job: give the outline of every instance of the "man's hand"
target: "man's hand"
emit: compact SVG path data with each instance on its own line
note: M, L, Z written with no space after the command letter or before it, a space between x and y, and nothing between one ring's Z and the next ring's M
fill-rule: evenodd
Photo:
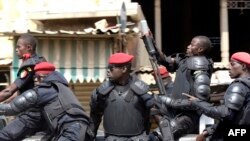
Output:
M17 90L18 89L16 85L14 84L16 83L12 83L12 84L0 92L0 102L4 101L5 100L14 94Z
M204 131L196 137L196 141L205 141L207 136L208 136L208 132L206 131Z
M19 95L20 95L20 92L18 91L14 93L14 94L4 101L4 103L10 103L13 99Z
M162 94L154 94L153 96L156 102L162 104L163 102L162 98L160 98L164 95Z

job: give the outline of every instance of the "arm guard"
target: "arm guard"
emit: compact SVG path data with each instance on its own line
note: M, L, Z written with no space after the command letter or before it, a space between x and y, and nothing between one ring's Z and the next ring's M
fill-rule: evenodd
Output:
M193 72L195 72L190 75L192 75L193 83L194 83L193 87L193 91L196 97L203 100L208 100L210 92L210 75L211 77L210 70L211 72L210 67L211 63L209 61L205 56L191 56L193 57L189 57L186 62L187 62L187 68Z
M243 85L240 83L232 83L234 84L230 85L226 92L224 97L225 101L225 105L230 108L238 111L239 110L240 110L243 105L245 100L245 95L248 93L243 91L245 90L242 89Z
M91 130L94 134L94 138L97 134L97 131L102 119L104 104L105 103L101 104L99 101L99 104L97 100L98 94L97 96L96 90L94 90L91 97L90 108L90 121L89 119L90 124L89 126Z
M208 73L203 71L195 71L194 74L195 75L194 78L194 86L195 96L202 100L208 100L210 92L210 79Z
M170 107L178 109L188 109L192 108L191 102L186 99L172 99L171 97L165 96L157 96L156 98L156 102L157 101L161 103L163 103L168 107Z
M204 101L198 100L194 100L193 102L192 100L192 105L196 106L201 112L210 117L218 119L226 118L230 118L229 119L233 116L232 110L227 107L224 105L215 106L211 104Z
M36 92L33 90L30 90L26 91L22 94L14 99L11 103L7 104L0 104L0 113L6 115L15 115L22 112L35 105L37 101L38 97Z
M89 124L90 122L89 126L91 131L93 132L94 136L94 138L97 134L97 131L101 122L102 118L102 113L97 113L93 111L90 112L90 117Z

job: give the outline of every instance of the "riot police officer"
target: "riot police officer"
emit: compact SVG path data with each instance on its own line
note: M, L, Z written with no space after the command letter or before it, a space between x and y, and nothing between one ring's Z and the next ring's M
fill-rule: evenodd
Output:
M163 82L166 92L167 96L168 95L172 93L173 86L173 82L172 78L169 73L165 66L162 66L162 65L157 68L159 68L159 72ZM153 71L152 75L155 77L155 75Z
M38 56L36 53L37 41L32 35L28 34L23 34L18 38L16 46L16 52L18 56L22 61L22 63L18 71L17 78L12 84L5 89L0 92L0 101L8 100L5 102L10 102L16 95L13 93L21 93L28 89L33 88L34 84L33 81L34 67L37 63L45 61L44 57ZM40 111L38 109L32 110L23 113L19 115L9 124L2 130L0 130L0 140L5 141L12 141L19 140L23 138L24 138L23 134L29 135L30 134L34 134L39 129L42 124L38 124L42 120Z
M42 115L46 120L46 122L50 129L50 133L51 137L45 140L70 141L90 141L90 136L86 133L88 129L88 122L89 118L85 112L83 108L71 90L69 89L67 80L59 73L55 69L54 65L47 62L41 62L36 65L34 69L35 73L34 79L35 83L35 87L24 92L19 96L14 99L11 103L7 104L0 104L0 108L1 114L10 115L14 115L26 110L32 107L37 107L42 110Z
M92 130L96 134L103 115L103 123L106 141L112 141L143 140L148 140L149 120L149 111L153 104L153 100L152 96L148 94L149 87L145 83L134 76L130 76L131 68L131 64L133 56L128 54L122 53L116 53L111 55L109 59L109 63L107 75L109 79L101 84L99 87L94 90L91 97L91 101L90 105L91 109L90 116L90 125Z
M229 127L233 128L232 124L233 125L248 126L250 125L249 116L250 118L250 108L249 110L250 103L249 101L250 97L249 92L250 94L250 54L246 52L236 52L231 57L229 74L231 78L235 79L228 87L224 96L224 103L218 106L215 106L203 100L194 98L190 99L193 106L197 107L200 110L206 115L220 120L218 124L214 130L213 128L214 133L212 136L211 140L223 139L223 135L225 135L225 127ZM206 129L202 134L206 136L211 133Z
M170 96L161 95L156 97L157 101L164 103L165 107L166 108L173 113L172 117L165 116L165 117L161 119L159 126L163 132L168 135L163 135L164 140L166 140L172 136L174 136L174 139L177 139L185 134L198 132L198 129L200 113L191 108L186 106L184 107L181 106L189 103L189 102L186 96L182 95L182 93L188 93L199 98L203 100L208 100L210 92L210 79L212 74L213 64L212 59L207 56L209 51L211 48L211 42L208 37L204 36L197 36L192 39L191 43L187 47L186 54L177 54L174 56L168 56L168 57L161 53L161 58L160 63L165 66L169 72L176 72L176 76L174 82L172 93ZM164 129L169 128L167 124L170 119L171 130L173 135L164 132Z

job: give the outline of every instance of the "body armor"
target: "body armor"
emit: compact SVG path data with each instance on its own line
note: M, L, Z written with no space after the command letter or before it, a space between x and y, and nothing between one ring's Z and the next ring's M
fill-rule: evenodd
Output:
M116 86L109 95L108 99L106 101L106 106L104 112L104 124L105 132L108 134L114 135L129 136L133 136L141 134L142 132L146 130L145 125L145 118L147 115L147 110L143 100L140 96L144 94L148 91L148 87L141 81L137 80L124 86Z
M105 133L109 135L122 136L135 136L140 134L147 130L146 125L149 115L149 108L152 107L153 103L152 97L148 93L147 95L148 90L148 86L143 82L137 79L133 78L129 82L128 84L124 86L112 84L109 81L102 85L93 93L92 97L91 108L93 109L92 112L101 104L103 108L103 121ZM97 98L101 96L103 98ZM96 119L93 116L92 119Z
M178 66L179 66L176 73L177 73L175 80L173 90L173 94L174 92L173 98L177 99L180 98L186 98L181 94L184 93L188 93L195 96L202 98L210 93L209 84L210 86L210 79L212 72L212 61L203 56L194 56L190 57L187 57L182 59L178 59Z
M59 83L52 83L52 85L55 85L58 91L58 99L52 103L45 105L43 109L44 116L47 121L48 122L50 127L52 130L52 131L56 130L58 123L60 117L66 113L70 115L77 116L79 116L79 120L81 120L87 123L88 123L88 117L85 112L81 105L74 95L70 89L63 84Z

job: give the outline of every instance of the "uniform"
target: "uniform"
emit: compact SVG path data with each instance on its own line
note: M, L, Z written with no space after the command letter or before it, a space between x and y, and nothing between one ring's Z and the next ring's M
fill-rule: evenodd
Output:
M71 141L91 141L90 137L87 133L85 137L88 126L88 121L89 119L81 105L74 95L72 91L68 87L67 81L60 73L56 72L54 66L47 62L43 62L36 65L34 69L36 73L36 76L42 74L47 75L42 81L42 82L33 88L24 92L19 96L14 99L10 104L4 104L0 105L0 107L2 114L10 115L14 115L22 112L34 106L38 108L42 111L42 116L45 120L50 130L50 138L46 138L46 140Z
M215 126L217 127L213 130L214 134L213 133L212 137L213 140L218 139L223 139L223 134L229 134L227 133L222 132L227 130L223 129L226 127L230 127L230 125L244 125L249 126L250 124L249 120L250 116L250 101L249 103L250 97L250 72L243 74L245 75L240 75L245 72L243 71L239 71L242 66L236 69L238 70L237 75L235 80L230 84L225 93L224 98L224 103L218 106L215 106L205 101L199 100L194 100L192 101L192 105L196 106L201 112L211 117L220 120L220 122ZM241 64L243 63L247 65L248 71L250 70L250 54L243 52L237 52L232 55L231 59L232 61L232 59L240 62L237 62Z
M104 82L97 88L93 91L90 104L91 110L90 117L91 127L94 133L96 134L103 115L103 123L105 135L105 140L109 141L144 140L148 140L149 120L149 110L153 105L153 101L152 96L148 94L149 87L142 81L126 72L127 73L120 75L123 77L119 77L119 80L123 80L122 78L126 77L125 81L121 81L126 83L121 84L115 79L110 79ZM112 55L109 59L109 65L115 65L115 67L119 67L116 71L122 72L124 66L132 65L131 63L133 56L122 53L117 53ZM114 68L108 68L113 71ZM111 72L109 73L115 73Z
M212 74L212 68L213 62L211 59L204 56L187 56L183 54L177 54L175 57L175 63L170 63L170 57L166 57L161 63L165 65L167 69L171 72L176 72L176 76L173 87L172 94L171 96L162 96L156 97L157 101L161 101L170 109L173 114L173 117L166 117L166 119L163 118L161 123L164 123L164 120L170 120L171 129L173 133L175 139L180 138L183 134L194 133L198 131L199 120L200 114L194 109L188 107L189 103L186 96L183 96L182 93L187 93L199 98L203 100L208 100L210 92L210 78Z
M0 140L3 141L12 141L19 140L23 138L27 135L31 135L38 131L40 131L40 126L43 119L40 117L42 117L40 112L39 109L34 108L30 110L23 113L19 115L12 121L8 124L6 126L3 130L0 130ZM22 63L18 71L17 79L14 82L18 88L20 93L24 92L26 90L34 87L33 77L34 73L34 67L37 63L41 62L46 61L43 57L39 56L36 54L31 55L29 54L24 54L23 62Z

